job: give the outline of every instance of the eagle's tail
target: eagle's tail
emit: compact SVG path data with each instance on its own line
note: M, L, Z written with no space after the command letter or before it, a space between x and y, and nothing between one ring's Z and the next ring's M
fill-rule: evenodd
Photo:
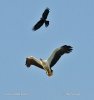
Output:
M45 27L48 27L49 23L49 21L45 21Z

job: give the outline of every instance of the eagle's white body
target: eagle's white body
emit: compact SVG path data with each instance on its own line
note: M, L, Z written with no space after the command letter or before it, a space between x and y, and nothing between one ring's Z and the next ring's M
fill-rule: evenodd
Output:
M41 65L46 72L46 73L48 76L52 76L53 72L52 74L49 64L50 65L48 61L46 60L41 59L39 60L36 58L32 56L28 57L28 59L33 59L34 60Z
M49 65L50 65L48 61L46 60L42 60L40 61L43 67L46 72L46 73L48 76L52 76L52 73Z

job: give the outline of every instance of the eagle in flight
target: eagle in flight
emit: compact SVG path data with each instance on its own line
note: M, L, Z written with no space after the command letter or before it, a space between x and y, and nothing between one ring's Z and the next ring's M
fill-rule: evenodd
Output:
M26 63L24 64L28 67L32 66L30 65L35 65L37 67L42 69L46 71L46 73L48 76L52 76L53 74L52 66L53 67L55 65L62 55L69 53L72 51L72 47L67 45L63 45L65 46L62 46L58 48L55 49L47 60L44 60L40 58L41 59L38 59L32 56L26 58Z
M38 22L34 25L32 30L36 31L38 29L45 23L45 27L48 27L49 23L49 22L50 21L46 20L49 13L49 8L46 8L42 15L42 16Z

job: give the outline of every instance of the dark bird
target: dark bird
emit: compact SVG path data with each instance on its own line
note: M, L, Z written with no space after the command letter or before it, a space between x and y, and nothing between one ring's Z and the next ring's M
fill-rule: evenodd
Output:
M55 65L62 55L69 53L72 51L72 47L67 45L63 45L65 46L62 46L58 48L55 49L52 53L50 57L46 60L40 59L42 58L38 59L32 56L26 58L26 64L24 64L28 67L31 67L29 66L34 65L40 68L45 70L47 75L50 76L54 75L53 74L52 66L53 67Z
M49 8L46 8L42 15L42 16L38 22L33 26L33 30L36 31L38 29L45 23L45 27L48 27L49 23L50 22L46 20L49 13Z

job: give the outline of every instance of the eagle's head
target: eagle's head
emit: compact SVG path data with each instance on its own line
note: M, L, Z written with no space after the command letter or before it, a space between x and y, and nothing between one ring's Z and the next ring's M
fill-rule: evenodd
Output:
M53 75L53 70L51 69L50 71L46 71L46 73L49 77Z

